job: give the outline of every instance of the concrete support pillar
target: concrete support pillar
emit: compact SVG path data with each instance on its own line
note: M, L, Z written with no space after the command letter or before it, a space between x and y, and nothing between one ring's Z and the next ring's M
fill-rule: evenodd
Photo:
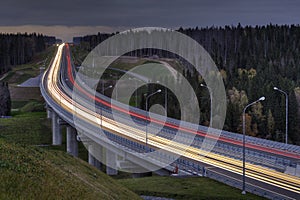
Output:
M91 144L90 146L89 144L88 157L88 163L91 165L96 167L97 169L102 170L102 163L93 156L93 155L97 155L97 157L101 156L102 154L102 147L95 146Z
M102 171L102 163L96 159L95 160L95 165L94 166L101 171Z
M78 157L78 143L76 139L76 129L70 126L67 126L67 136L66 140L67 146L66 144L67 148L67 152L73 156L76 157Z
M52 144L55 145L61 145L62 143L62 136L60 126L58 122L58 118L59 118L57 114L54 112L52 112Z
M93 147L92 145L89 145L88 150L88 163L93 166L95 166L95 160L96 160L94 156L92 155Z
M52 113L50 109L47 109L47 118L50 119L52 118Z
M106 171L107 175L116 175L118 174L117 167L117 155L113 152L107 149L106 150Z

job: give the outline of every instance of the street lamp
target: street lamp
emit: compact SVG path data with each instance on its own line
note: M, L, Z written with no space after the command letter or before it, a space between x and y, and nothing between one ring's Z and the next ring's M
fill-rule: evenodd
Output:
M207 88L210 94L210 108L211 106L210 113L210 126L212 126L212 92L211 88L206 85L205 85L201 83L200 86L203 87Z
M165 107L166 113L166 117L168 117L168 93L167 92L168 88L166 86L165 89Z
M102 91L103 96L105 91L106 90L113 87L114 86L110 85L105 88L103 86Z
M100 110L100 120L101 118L100 123L101 129L102 127L102 111L103 107L102 109L103 105L101 105ZM105 88L103 86L102 89L102 94L104 95L105 90L106 90L113 87L114 86L110 85L109 86Z
M286 126L285 133L286 131L285 138L286 145L288 142L288 94L284 91L276 87L274 87L274 90L276 90L284 94L286 99L285 101L286 105Z
M245 108L243 110L243 183L242 194L246 194L245 185L245 113L247 108L259 102L260 101L264 101L265 99L265 97L263 96L261 97L257 100L245 106Z
M157 91L153 93L148 95L146 98L146 111L148 112L148 99L152 96L156 94L161 92L161 89L157 90ZM148 127L147 129L148 125L147 123L146 126L146 147L148 144ZM146 124L148 121L148 113L147 116L146 119L147 117L147 121Z

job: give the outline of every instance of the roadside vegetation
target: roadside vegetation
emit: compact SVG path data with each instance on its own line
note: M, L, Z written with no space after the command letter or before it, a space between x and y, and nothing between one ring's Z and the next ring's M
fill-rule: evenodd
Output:
M198 199L196 200L207 199L222 200L226 199L231 200L238 199L257 200L264 199L264 198L248 193L245 196L241 194L241 190L234 188L218 182L211 179L200 177L169 177L151 176L153 177L148 177L133 179L119 179L118 182L136 193L140 195L159 196L176 199L180 199L184 200L189 199Z

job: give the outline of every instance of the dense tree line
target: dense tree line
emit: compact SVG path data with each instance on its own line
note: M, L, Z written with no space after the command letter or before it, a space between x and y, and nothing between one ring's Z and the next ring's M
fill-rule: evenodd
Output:
M8 116L10 115L11 107L11 102L10 95L8 87L8 84L3 82L0 82L0 117L3 116Z
M289 141L300 144L298 105L296 97L300 81L300 27L293 25L290 26L286 25L280 26L271 24L266 26L246 27L239 25L237 27L227 26L223 28L218 28L214 27L198 29L178 29L183 33L190 36L199 42L210 54L222 73L229 100L228 105L225 129L236 132L241 132L241 116L243 107L247 104L257 99L261 96L266 96L267 100L250 108L247 116L248 122L247 129L247 133L251 135L281 141L283 141L285 128L285 99L283 94L273 90L275 86L287 92L289 96ZM210 112L206 109L204 113ZM209 108L208 105L203 108ZM235 98L229 97L235 96Z
M285 121L285 100L284 95L273 89L275 86L287 92L289 96L289 142L292 143L300 144L299 119L299 112L297 99L300 95L299 89L300 79L300 25L273 25L249 27L251 26L242 27L240 24L238 26L234 26L179 29L178 31L183 33L193 38L206 49L213 59L218 67L222 75L227 93L228 100L227 113L224 129L235 132L241 132L241 127L242 123L241 118L243 108L249 103L256 100L261 96L266 96L266 101L253 106L247 110L247 134L259 137L280 141L284 141ZM162 50L145 49L127 53L132 56L157 55L161 57L168 57L175 58L187 67L182 70L182 73L190 82L197 94L201 111L201 124L209 125L210 107L209 94L206 88L200 87L200 83L204 83L201 77L185 60L174 54ZM100 34L93 36L86 36L83 40L90 50L98 44L113 34ZM168 112L170 116L177 117L181 113L177 111L178 105L176 97L169 93L169 105ZM163 98L158 96L156 99L163 105ZM154 91L160 86L154 86L149 87Z
M81 45L81 49L82 48L85 50L90 51L94 48L100 43L110 37L116 34L114 33L110 34L106 33L101 33L99 31L97 35L90 35L79 37L74 37L73 39L73 43Z
M28 33L23 34L17 33L19 34L0 34L0 75L10 70L12 66L26 63L30 61L35 54L44 50L47 46L55 43L55 37L44 36L40 34L32 33L34 34L26 34Z

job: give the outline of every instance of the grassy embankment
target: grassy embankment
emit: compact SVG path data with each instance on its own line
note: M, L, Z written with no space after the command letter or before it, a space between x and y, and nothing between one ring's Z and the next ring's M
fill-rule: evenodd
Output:
M13 113L13 117L8 119L0 119L0 199L69 199L73 198L80 199L138 199L138 196L118 183L110 177L106 175L79 158L74 158L64 152L65 146L57 147L51 147L51 136L50 121L46 119L46 112L23 112L21 108L20 111ZM23 107L30 107L31 101Z

